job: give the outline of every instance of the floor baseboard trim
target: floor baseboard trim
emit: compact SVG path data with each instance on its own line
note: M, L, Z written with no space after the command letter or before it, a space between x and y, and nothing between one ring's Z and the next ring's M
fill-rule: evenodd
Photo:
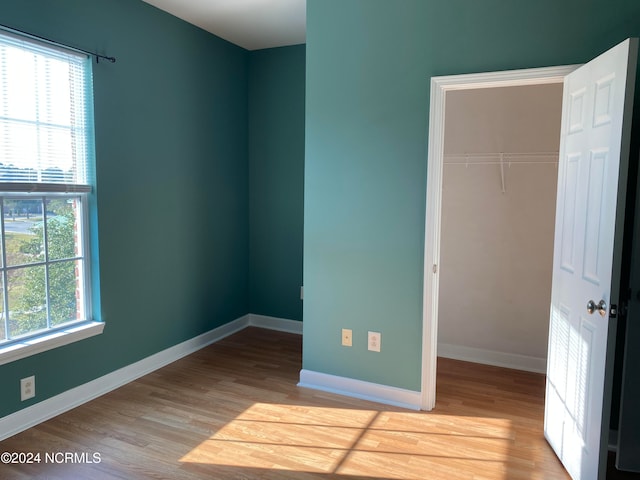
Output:
M475 348L457 345L438 343L438 356L446 358L471 362L538 373L546 373L546 358L542 358Z
M420 410L421 400L421 394L419 392L338 376L303 369L300 373L300 380L298 386L342 395L375 402L414 410Z
M297 334L302 334L302 328L303 322L299 321L280 318L255 314L249 314L249 325L262 328L279 331Z
M81 405L169 364L250 326L294 333L302 333L302 322L259 315L247 314L237 319L169 348L115 371L1 418L0 419L0 441L5 439Z

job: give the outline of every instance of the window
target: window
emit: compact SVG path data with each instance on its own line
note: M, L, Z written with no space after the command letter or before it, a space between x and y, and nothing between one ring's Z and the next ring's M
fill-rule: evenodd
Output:
M93 132L91 60L87 55L7 32L0 32L0 364L100 332L103 325L91 321L90 262L88 211L93 181Z

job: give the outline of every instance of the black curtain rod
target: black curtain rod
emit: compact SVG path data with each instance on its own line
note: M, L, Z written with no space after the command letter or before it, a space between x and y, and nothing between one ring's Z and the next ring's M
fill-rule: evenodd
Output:
M113 57L99 54L95 52L90 51L79 48L66 45L56 41L11 27L1 24L0 25L0 29L13 33L18 34L34 39L48 43L52 45L80 52L96 58L96 63L99 63L100 59L106 60L111 63L115 63L117 58Z

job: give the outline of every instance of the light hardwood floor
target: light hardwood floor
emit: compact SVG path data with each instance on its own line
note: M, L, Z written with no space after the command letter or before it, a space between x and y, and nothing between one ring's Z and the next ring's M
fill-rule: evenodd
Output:
M569 479L542 435L544 376L535 374L442 359L438 363L438 402L433 412L415 412L296 387L301 363L301 336L253 328L249 328L97 399L0 443L0 452L39 452L43 461L39 464L16 466L0 465L0 479L263 479L343 478L348 479L502 479L506 480ZM101 456L98 464L44 464L44 455L66 451L94 459L93 454Z

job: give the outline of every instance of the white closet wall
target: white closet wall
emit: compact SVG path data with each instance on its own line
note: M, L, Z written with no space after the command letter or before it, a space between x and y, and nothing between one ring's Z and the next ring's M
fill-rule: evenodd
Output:
M557 172L557 156L534 155L538 152L557 152L559 143L562 85L538 85L534 86L484 89L449 92L446 99L445 148L442 213L439 316L439 355L533 370L544 370L547 347ZM505 152L504 163L500 165L500 152Z

